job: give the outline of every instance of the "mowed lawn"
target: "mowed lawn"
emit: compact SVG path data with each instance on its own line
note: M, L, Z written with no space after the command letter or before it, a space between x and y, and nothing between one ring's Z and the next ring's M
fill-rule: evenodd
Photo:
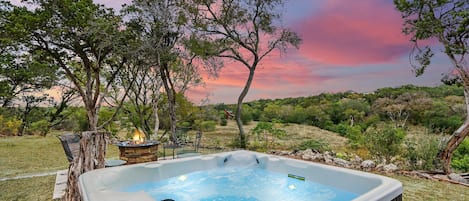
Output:
M10 178L16 176L28 175L38 173L50 172L68 168L68 164L60 142L55 136L61 133L56 133L46 137L27 136L23 137L4 137L0 138L0 178ZM401 181L404 186L404 200L439 201L460 201L469 200L469 188L459 185L397 175L390 176ZM32 178L0 181L0 200L11 201L29 200L40 201L51 200L55 179L55 175ZM321 138L322 141L330 143L333 148L339 148L346 140L336 134L313 127L309 126L291 124L284 127L292 139L279 140L279 147L290 147L300 143L304 139L310 139ZM229 126L225 127L217 127L216 131L203 133L202 144L224 147L236 136L236 128L233 122L229 122ZM118 155L117 147L110 145L108 151L107 158L116 158ZM247 127L252 128L254 124Z

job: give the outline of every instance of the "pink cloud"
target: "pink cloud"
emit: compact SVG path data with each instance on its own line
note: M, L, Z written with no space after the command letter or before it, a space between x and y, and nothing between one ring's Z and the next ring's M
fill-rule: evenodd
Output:
M301 54L314 60L327 64L354 65L376 63L388 63L408 53L410 46L408 38L401 33L402 24L402 20L399 13L395 10L393 6L386 2L373 0L364 0L347 2L336 0L328 0L318 14L312 16L295 25L303 39L303 43L300 48Z
M309 86L317 86L321 83L332 78L325 76L320 76L316 74L304 63L293 55L285 57L270 57L263 61L258 67L256 71L255 76L246 100L252 100L262 98L278 98L292 96L296 96L307 93L311 90ZM220 71L217 79L212 79L204 72L202 73L205 83L205 87L198 87L188 91L188 95L193 101L197 101L208 95L214 95L218 101L222 100L222 102L229 103L235 103L240 93L243 88L248 77L248 72L247 68L238 63L230 62Z

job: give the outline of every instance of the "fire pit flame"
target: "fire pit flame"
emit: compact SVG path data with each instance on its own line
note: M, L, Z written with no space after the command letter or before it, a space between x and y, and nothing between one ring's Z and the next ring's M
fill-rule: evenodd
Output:
M133 140L134 144L141 144L145 142L145 135L141 130L137 128L137 129L134 130Z

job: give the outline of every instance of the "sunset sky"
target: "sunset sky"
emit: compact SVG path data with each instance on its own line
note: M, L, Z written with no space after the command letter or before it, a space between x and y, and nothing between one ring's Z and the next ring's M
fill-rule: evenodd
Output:
M391 0L289 0L283 8L284 12L282 23L287 27L297 32L303 40L299 50L291 49L285 54L281 55L276 52L262 62L256 73L253 84L245 100L268 99L316 95L325 92L337 92L351 90L358 92L370 92L383 87L394 87L409 84L432 86L440 85L441 74L450 71L450 62L441 52L441 47L436 54L431 65L423 76L415 77L410 67L409 54L412 47L407 37L401 33L402 21ZM216 80L204 75L205 86L190 89L187 94L190 99L196 103L208 96L210 103L235 103L247 79L247 69L233 62L227 62ZM96 2L118 10L125 3L129 4L131 0L94 0Z
M401 34L402 20L391 0L361 0L357 1L339 0L291 0L285 6L284 24L288 27L299 33L303 40L299 50L291 49L284 55L275 54L262 62L262 67L257 70L252 87L246 98L247 100L280 98L316 95L323 92L335 92L351 90L359 92L370 92L382 87L394 87L409 84L435 86L440 84L441 74L450 71L450 64L443 54L438 53L434 59L432 64L425 75L416 78L412 72L409 61L409 53L412 47L407 37ZM242 89L247 78L247 69L233 63L227 63L217 79L205 79L205 88L200 87L192 90L188 94L191 99L196 102L208 95L211 103L235 103Z

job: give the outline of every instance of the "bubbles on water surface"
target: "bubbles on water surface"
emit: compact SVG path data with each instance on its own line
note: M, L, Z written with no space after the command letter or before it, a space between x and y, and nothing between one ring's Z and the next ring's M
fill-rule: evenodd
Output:
M351 200L358 196L352 193L308 181L301 181L296 179L290 178L285 174L271 172L258 168L235 166L195 172L159 181L134 185L122 190L129 192L144 191L148 193L157 200L172 199L178 201L278 201L336 201Z

